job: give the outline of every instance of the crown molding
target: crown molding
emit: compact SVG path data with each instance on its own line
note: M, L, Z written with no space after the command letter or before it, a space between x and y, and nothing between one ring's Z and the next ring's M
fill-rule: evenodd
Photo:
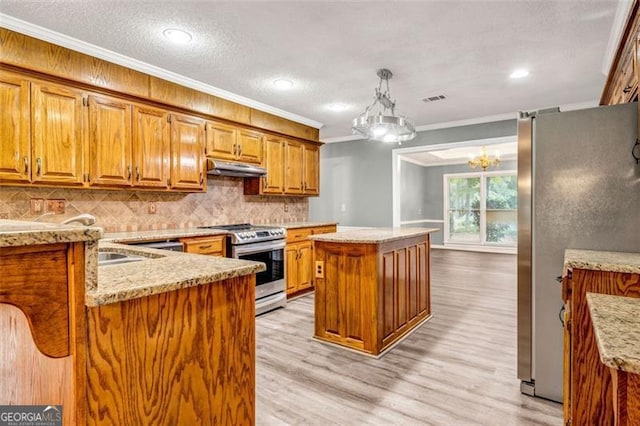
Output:
M166 80L202 92L292 121L319 129L323 127L323 123L301 116L280 109L230 92L201 82L161 68L77 39L4 14L0 12L0 26L5 28L88 55Z
M601 69L602 74L608 75L617 50L618 45L623 34L625 25L627 21L629 14L631 11L634 0L619 0L610 33L608 42L603 57Z

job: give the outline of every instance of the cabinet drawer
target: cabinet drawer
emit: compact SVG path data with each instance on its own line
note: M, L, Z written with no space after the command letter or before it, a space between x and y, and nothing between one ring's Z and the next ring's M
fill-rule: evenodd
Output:
M316 235L317 234L331 233L335 233L337 229L336 225L327 225L329 226L324 226L312 228L312 234Z
M312 228L297 228L293 229L287 229L287 242L292 242L303 241L307 240L308 236L312 235Z
M194 253L217 256L225 256L225 235L210 237L211 236L182 239L180 240L184 245L184 251L190 253Z

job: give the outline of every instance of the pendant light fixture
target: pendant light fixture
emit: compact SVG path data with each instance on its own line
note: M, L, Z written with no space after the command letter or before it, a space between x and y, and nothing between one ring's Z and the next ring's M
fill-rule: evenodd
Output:
M387 69L380 69L376 72L379 79L378 87L375 90L375 95L373 103L365 108L363 113L354 119L352 123L352 130L354 134L359 134L368 138L369 140L387 142L399 142L411 140L417 135L414 127L410 120L403 116L395 115L395 101L391 101L389 86L389 81L392 77L392 72ZM385 82L386 90L382 92L383 81Z
M482 153L481 155L471 159L468 161L468 165L472 168L480 167L484 171L490 167L497 167L501 162L499 156L489 156L486 151L486 147L482 145Z

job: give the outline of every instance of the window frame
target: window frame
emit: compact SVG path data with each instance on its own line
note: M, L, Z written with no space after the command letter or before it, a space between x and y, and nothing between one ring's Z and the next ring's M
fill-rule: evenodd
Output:
M517 180L517 170L500 170L496 171L485 171L473 172L451 173L443 175L443 205L444 233L443 244L449 246L485 246L511 248L517 248L517 239L512 244L508 244L497 242L492 242L486 241L487 210L486 205L486 192L487 178L495 176L512 176ZM449 180L452 178L475 178L480 177L480 241L475 242L453 241L450 238L449 213L450 209L449 188ZM517 217L517 205L515 211Z

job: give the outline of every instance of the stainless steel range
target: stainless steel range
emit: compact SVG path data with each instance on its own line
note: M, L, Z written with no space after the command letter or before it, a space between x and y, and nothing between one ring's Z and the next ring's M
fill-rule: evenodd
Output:
M207 228L223 229L229 232L227 240L227 253L229 257L260 262L266 264L266 270L256 274L256 289L255 293L256 303L256 316L261 314L286 305L285 258L285 246L286 230L280 227L260 226L254 226L246 223L230 225L202 227Z

